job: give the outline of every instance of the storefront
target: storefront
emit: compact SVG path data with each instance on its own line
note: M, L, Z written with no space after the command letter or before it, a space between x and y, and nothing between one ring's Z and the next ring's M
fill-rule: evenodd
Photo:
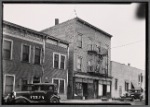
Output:
M101 80L99 80L98 87L98 98L100 98L104 96L109 97L107 98L111 97L111 81Z
M104 80L100 80L88 78L82 78L76 77L74 80L74 98L77 99L94 99L101 98L103 96L110 97L111 93L110 89L111 87L111 82L109 81Z

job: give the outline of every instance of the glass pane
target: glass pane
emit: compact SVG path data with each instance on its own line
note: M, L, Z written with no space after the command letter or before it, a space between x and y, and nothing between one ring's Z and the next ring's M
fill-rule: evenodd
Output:
M23 53L29 54L29 46L24 45L23 48Z
M64 69L65 60L65 56L61 56L61 69Z
M54 83L58 86L56 86L57 88L56 89L58 89L59 81L55 79L54 78L53 83ZM57 91L58 91L59 90L57 90Z
M59 62L59 55L57 54L55 54L54 59L54 68L58 68Z
M10 50L3 50L3 58L6 59L10 59L11 54Z
M60 91L58 92L63 93L64 93L64 80L60 80L60 85L59 89Z
M59 55L57 54L55 54L55 61L59 61Z
M11 42L9 41L4 40L3 48L9 50L11 50Z
M35 55L40 56L41 49L37 48L35 50Z

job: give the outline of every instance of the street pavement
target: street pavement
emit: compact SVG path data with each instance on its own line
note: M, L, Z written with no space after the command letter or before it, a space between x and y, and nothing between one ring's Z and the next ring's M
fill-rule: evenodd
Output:
M117 104L118 106L118 104L121 105L127 104L128 106L128 104L135 105L145 105L145 101L144 100L142 101L137 100L133 101L123 101L113 100L109 99L108 101L103 101L100 99L91 99L81 100L74 99L70 100L64 100L60 101L60 103L67 104L102 104L106 105L104 104L110 105L108 104L113 105Z

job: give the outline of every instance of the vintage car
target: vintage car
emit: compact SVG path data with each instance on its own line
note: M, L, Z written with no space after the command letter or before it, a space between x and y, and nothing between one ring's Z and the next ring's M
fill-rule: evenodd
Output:
M129 91L122 96L121 95L121 100L127 100L134 101L135 99L139 99L141 101L143 98L141 90L129 90Z
M54 103L58 103L60 102L60 98L57 93L57 88L55 84L47 83L35 83L33 84L29 84L24 86L22 91L14 92L10 93L6 98L5 96L4 102L5 100L5 104L30 104L43 103L41 104L45 103L43 104Z

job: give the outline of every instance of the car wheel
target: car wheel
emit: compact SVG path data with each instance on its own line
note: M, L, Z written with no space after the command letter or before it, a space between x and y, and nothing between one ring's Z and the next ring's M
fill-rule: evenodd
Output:
M14 102L17 104L23 104L27 103L27 101L23 99L18 99Z
M59 103L59 99L57 98L53 98L49 101L52 103Z

